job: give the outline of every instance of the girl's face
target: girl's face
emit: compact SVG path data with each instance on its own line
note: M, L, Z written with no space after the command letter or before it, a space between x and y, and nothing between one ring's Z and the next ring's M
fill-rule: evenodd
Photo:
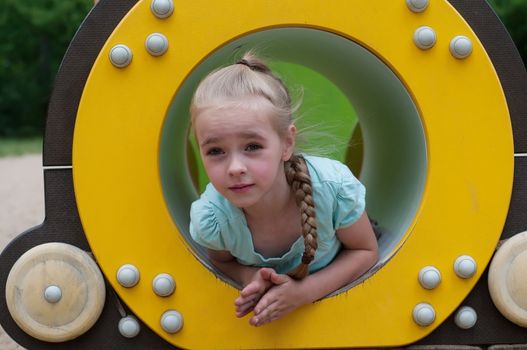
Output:
M219 192L237 207L247 209L255 205L265 203L272 203L273 195L284 190L285 177L282 163L290 158L294 147L295 126L290 125L285 137L280 136L273 125L272 116L265 108L257 109L242 105L219 108L210 108L198 114L193 122L203 162L210 181Z

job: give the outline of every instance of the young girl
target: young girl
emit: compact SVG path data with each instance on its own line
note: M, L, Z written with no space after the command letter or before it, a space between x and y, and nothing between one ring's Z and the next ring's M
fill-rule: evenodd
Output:
M236 316L241 317L254 310L249 324L259 326L279 318L299 307L317 300L354 280L374 265L377 260L377 242L365 210L365 189L344 164L330 159L294 154L296 130L292 117L294 110L287 88L262 61L248 52L239 62L210 73L198 86L191 104L192 123L207 174L211 182L199 199L192 204L190 231L192 238L199 244L207 248L210 259L216 267L243 286L240 296L235 300Z

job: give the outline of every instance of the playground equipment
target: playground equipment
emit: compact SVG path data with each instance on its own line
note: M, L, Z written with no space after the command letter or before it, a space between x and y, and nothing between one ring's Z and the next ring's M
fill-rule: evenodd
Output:
M63 61L50 103L44 146L46 221L13 241L0 255L0 281L6 296L0 305L2 326L18 343L29 348L170 348L272 348L385 347L412 344L472 344L527 343L527 287L523 274L527 254L526 231L527 139L527 82L525 69L505 29L485 1L440 0L328 1L270 1L254 6L244 1L102 1L93 8L74 38ZM189 205L197 195L194 160L188 140L188 104L194 88L203 76L251 47L260 47L276 61L303 66L328 78L349 100L359 116L364 151L360 176L368 189L367 210L386 229L379 241L381 261L357 282L266 327L255 328L234 316L232 304L238 289L211 267L204 252L188 238ZM499 241L510 238L497 253L488 273L486 269ZM79 248L93 255L98 266L93 266Z

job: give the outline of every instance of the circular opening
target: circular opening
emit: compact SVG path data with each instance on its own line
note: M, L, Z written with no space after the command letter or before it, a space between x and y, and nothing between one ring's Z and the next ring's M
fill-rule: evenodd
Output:
M291 67L314 72L332 83L349 102L351 111L355 111L360 123L360 128L354 128L353 112L341 121L346 144L353 133L351 147L341 155L353 171L360 169L358 176L367 189L366 203L369 216L377 221L383 232L379 240L379 262L371 271L377 270L392 257L408 235L420 205L426 179L427 167L425 134L417 108L405 87L389 67L368 50L347 38L317 29L288 27L260 31L240 38L220 48L195 68L182 85L174 98L166 118L161 137L160 152L160 175L167 206L176 224L201 262L221 278L231 281L212 267L205 250L193 242L189 234L189 216L190 204L200 196L192 178L201 172L192 147L188 140L189 124L189 106L192 95L198 83L206 74L220 66L231 64L240 53L253 48L265 48L264 55L277 62L277 69L286 81L295 79L287 77ZM327 117L307 110L307 114L317 115L319 125L323 125ZM343 289L349 288L367 278L370 272ZM309 96L307 92L303 104L312 106ZM357 153L362 157L362 167L356 165ZM356 145L357 140L362 140L362 145Z

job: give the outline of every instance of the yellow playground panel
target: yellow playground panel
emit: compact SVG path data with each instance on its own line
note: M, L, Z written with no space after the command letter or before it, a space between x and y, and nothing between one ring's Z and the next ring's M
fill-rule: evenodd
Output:
M298 348L392 346L413 343L429 334L455 310L469 293L491 259L505 220L510 200L513 175L513 142L508 110L498 77L483 46L460 14L445 0L433 1L423 13L411 12L404 1L332 1L330 12L323 2L286 0L255 8L251 2L234 0L216 1L175 1L174 14L163 19L152 16L151 1L140 1L117 26L100 52L86 83L76 120L73 149L73 169L75 193L82 224L96 259L113 288L138 317L168 342L183 348ZM233 306L238 290L212 273L186 238L188 229L168 205L181 191L183 207L188 206L188 193L193 191L187 168L178 168L182 181L173 183L164 180L162 151L165 133L178 135L178 130L167 130L167 117L174 108L172 124L188 128L188 114L179 113L176 105L180 98L188 102L192 90L185 83L209 61L211 67L223 48L250 43L260 35L272 41L298 34L302 44L283 56L308 66L313 58L301 52L312 44L324 51L329 60L345 57L348 44L361 47L389 68L402 84L415 107L423 133L422 190L408 223L396 241L389 244L378 270L349 290L303 307L279 321L257 328L249 326L247 318L236 319ZM176 282L175 292L167 297L159 297L152 291L151 280L160 273L169 273ZM123 264L134 264L141 275L138 285L126 289L117 281L116 273ZM419 270L431 264L441 271L442 281L438 287L430 290L422 287L418 280ZM161 328L160 317L166 310L178 310L185 324L179 332L170 333ZM169 45L167 52L156 57L145 50L145 39L152 33L162 33ZM432 27L437 38L432 49L418 48L413 39L416 29L424 25ZM134 55L131 62L122 68L115 67L109 59L110 51L118 44L126 45ZM472 42L472 53L464 59L454 57L449 50L451 40L460 34ZM476 272L460 277L453 267L459 256L471 256ZM416 305L425 303L424 313L433 311L436 317L420 326L413 316ZM359 117L365 126L366 158L376 132L368 133L367 124L383 123L362 116L359 110ZM186 152L186 139L168 157ZM336 68L327 63L328 75ZM339 84L353 86L354 81Z

